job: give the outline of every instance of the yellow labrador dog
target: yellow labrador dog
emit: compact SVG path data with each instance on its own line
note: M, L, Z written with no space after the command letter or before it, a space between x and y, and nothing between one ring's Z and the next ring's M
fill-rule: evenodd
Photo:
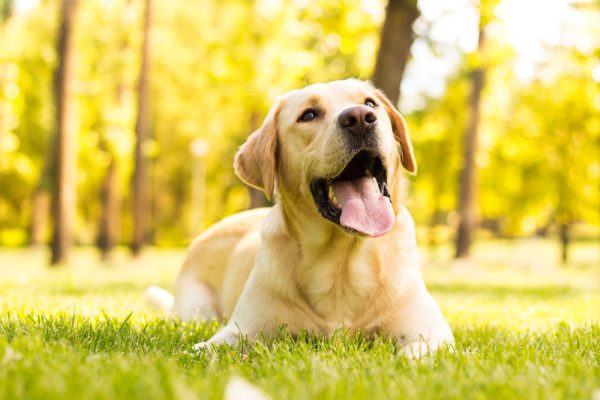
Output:
M385 96L368 83L354 79L313 85L287 93L276 101L260 129L251 134L234 159L235 173L246 183L264 191L267 196L278 195L275 207L242 212L227 218L208 229L194 241L176 282L174 298L159 288L150 288L149 296L184 319L228 317L227 325L206 342L198 344L196 349L212 343L235 344L241 335L254 339L260 334L271 335L279 324L286 324L292 334L305 330L315 333L331 333L342 326L353 331L382 332L395 337L409 355L420 355L445 343L452 344L453 336L437 305L428 292L421 277L413 220L403 204L406 184L402 169L414 174L417 168L405 120Z

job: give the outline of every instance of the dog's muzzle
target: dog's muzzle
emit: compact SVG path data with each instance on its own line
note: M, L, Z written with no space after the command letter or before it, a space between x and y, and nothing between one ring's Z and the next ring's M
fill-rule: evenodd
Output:
M370 107L361 105L347 108L338 115L338 126L350 150L357 150L365 148L374 150L377 146L376 128L378 123L376 115Z

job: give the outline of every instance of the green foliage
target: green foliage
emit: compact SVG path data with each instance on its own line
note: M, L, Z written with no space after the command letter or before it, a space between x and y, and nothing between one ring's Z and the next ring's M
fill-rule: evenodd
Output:
M585 223L594 226L596 234L600 225L600 184L600 165L598 161L600 152L600 85L591 78L598 62L589 52L572 47L557 47L545 61L536 66L535 78L523 80L515 78L516 52L499 40L497 25L495 36L488 37L484 51L485 60L473 60L473 54L466 55L458 72L450 77L443 98L427 100L426 106L408 117L420 169L409 202L418 224L428 223L432 228L428 238L434 242L449 235L448 231L440 236L438 226L452 223L458 195L457 183L463 148L462 138L466 121L466 105L470 90L468 75L471 70L482 63L486 71L486 81L481 108L479 146L476 162L478 167L478 199L480 219L498 235L508 237L533 235L557 224ZM486 10L494 8L492 2L484 5ZM488 14L486 25L491 24Z
M414 187L409 198L409 206L417 221L430 224L432 226L446 224L445 216L456 208L456 195L458 191L458 174L462 161L462 139L466 118L464 109L465 100L469 92L468 81L460 74L449 82L446 94L442 99L430 99L427 108L413 114L408 120L418 165L418 175L414 179Z
M234 175L231 166L236 149L260 123L277 94L315 82L350 77L371 77L384 11L384 1L272 1L212 0L208 1L155 2L151 41L151 78L152 140L143 146L152 157L152 231L156 244L186 244L190 233L203 227L188 227L192 212L190 181L192 158L189 145L199 137L208 143L209 151L205 158L207 180L204 227L248 205L248 192ZM450 74L443 97L426 99L424 108L407 115L419 166L409 204L418 224L428 224L436 228L452 226L469 88L467 73L482 61L488 72L482 107L479 194L481 219L496 224L495 234L511 236L531 234L554 223L577 222L599 226L599 133L598 111L599 85L591 79L598 57L573 47L553 48L546 65L540 65L536 79L525 81L514 78L515 52L500 36L494 14L497 1L482 2L483 24L488 28L485 61L463 53L460 71ZM75 25L75 111L78 136L77 223L75 230L79 243L94 243L101 208L99 192L111 161L117 164L118 188L121 195L121 241L128 241L131 228L131 185L137 81L140 59L142 2L126 0L80 2ZM33 211L32 198L36 188L48 186L44 173L54 152L51 139L55 128L52 73L56 63L55 39L58 19L58 1L43 1L29 11L8 13L0 26L0 244L25 242ZM597 31L589 31L588 42L597 43ZM595 13L582 7L579 13Z
M259 125L275 95L310 82L368 74L374 60L380 14L363 14L365 6L355 0L340 7L337 2L323 1L316 7L296 7L274 2L219 1L156 3L151 38L152 126L153 140L145 147L153 153L152 188L155 239L160 243L187 243L189 228L185 223L190 213L190 143L197 138L206 139L210 149L207 159L208 194L205 226L247 205L247 192L231 172L232 156L248 134ZM142 3L125 0L81 3L76 16L75 50L75 85L79 151L78 186L78 241L93 243L100 209L99 192L109 162L117 159L125 208L130 202L129 186L132 164L133 129L136 109L136 82L139 63ZM58 2L45 2L28 12L16 14L2 26L5 45L0 52L1 119L0 214L3 229L27 228L32 211L31 198L41 179L47 155L54 153L49 140L54 130L52 87L52 73L56 60L54 44L58 9ZM131 214L123 212L123 232L127 234Z
M44 3L30 13L27 18L12 18L0 28L0 186L0 219L2 228L14 228L27 226L30 209L31 194L38 183L49 146L54 120L53 113L52 74L56 61L54 46L55 21L52 17L53 8L49 3Z
M489 162L482 170L482 210L485 215L503 218L509 233L527 232L551 222L566 223L585 221L596 225L600 223L598 208L600 201L600 166L598 156L600 152L600 117L597 100L600 95L600 87L591 83L591 72L595 62L573 51L561 56L561 64L553 64L542 67L545 78L538 79L525 86L516 87L506 106L509 117L502 121L494 121L502 124L503 130L488 153Z

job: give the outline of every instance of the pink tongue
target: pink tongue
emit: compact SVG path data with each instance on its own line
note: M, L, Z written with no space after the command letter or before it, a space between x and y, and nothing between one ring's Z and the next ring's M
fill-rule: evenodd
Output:
M386 197L379 193L372 178L365 177L350 181L341 181L333 183L333 190L342 208L340 221L341 225L350 228L367 235L374 237L380 236L390 231L395 221L395 217L390 200Z

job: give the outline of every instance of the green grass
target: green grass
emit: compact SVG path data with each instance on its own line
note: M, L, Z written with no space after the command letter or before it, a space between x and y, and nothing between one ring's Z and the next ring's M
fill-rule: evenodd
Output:
M443 351L422 360L407 360L390 340L383 337L372 339L343 332L324 338L309 336L290 338L283 329L277 338L243 349L219 348L216 355L193 356L186 352L192 344L210 337L219 327L218 323L184 323L159 317L145 309L141 293L150 283L170 287L184 255L183 251L152 250L136 263L120 253L112 264L100 266L92 250L78 250L69 269L51 270L43 267L46 255L44 251L0 250L0 399L81 399L168 399L221 398L231 376L241 376L276 399L471 398L548 399L600 399L600 258L596 243L576 245L571 266L560 267L555 264L556 252L553 243L537 241L508 243L486 242L477 247L474 264L449 264L447 247L423 254L425 279L452 327L458 342L454 353Z

